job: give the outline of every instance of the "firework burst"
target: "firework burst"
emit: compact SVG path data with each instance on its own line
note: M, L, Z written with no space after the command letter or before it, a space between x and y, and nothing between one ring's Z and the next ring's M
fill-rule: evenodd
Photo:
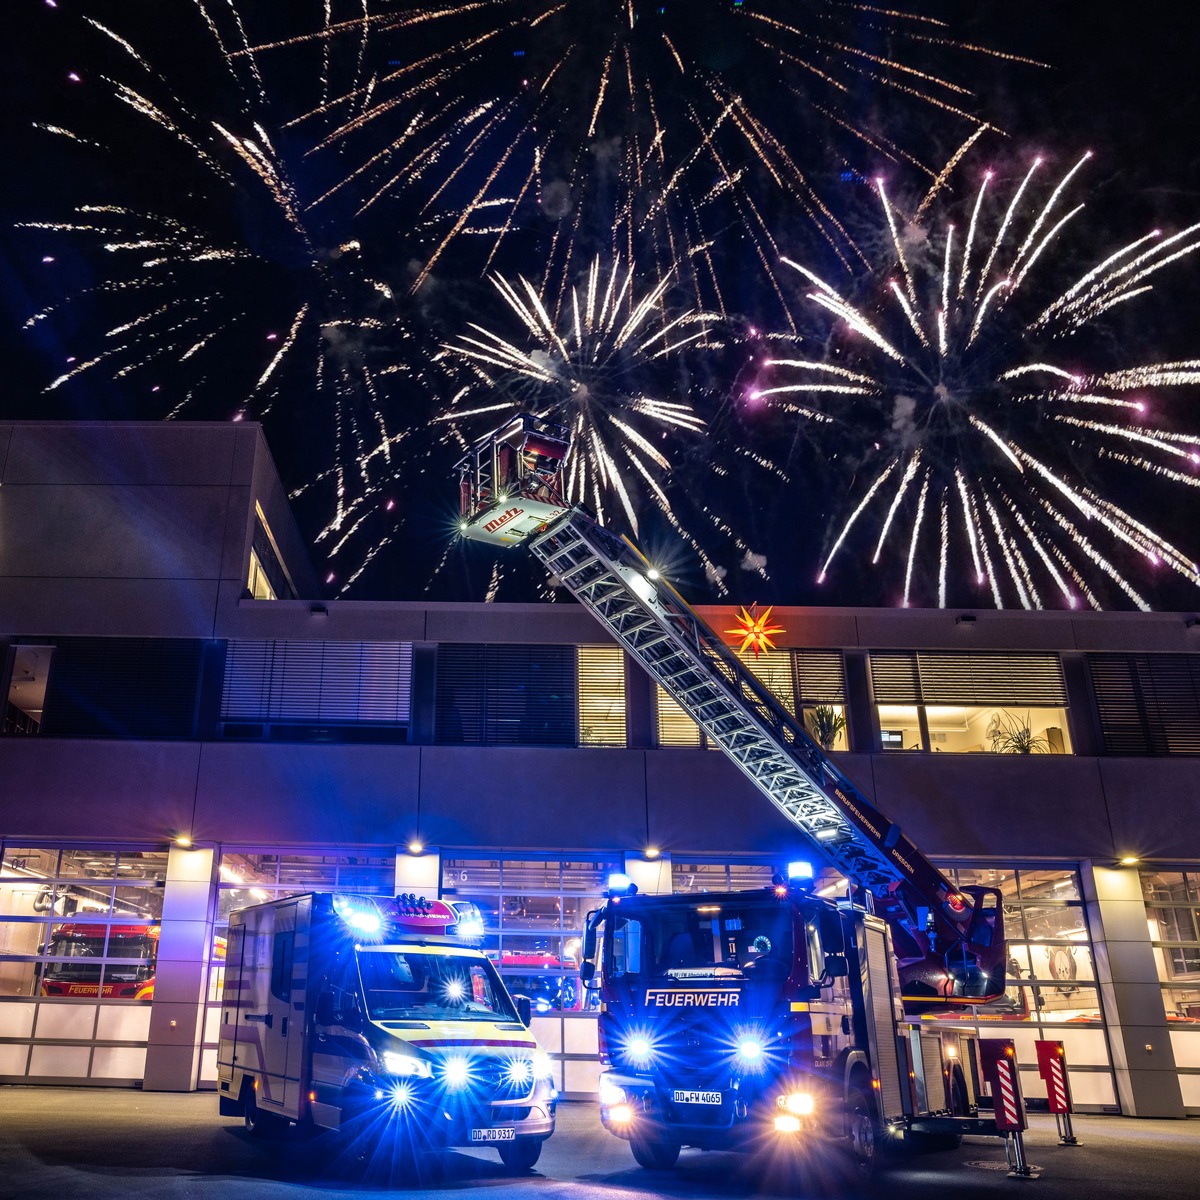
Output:
M861 545L876 564L886 560L903 574L903 602L966 603L986 586L996 606L1101 605L1100 581L1140 608L1148 608L1139 577L1165 566L1200 587L1200 572L1191 557L1102 488L1121 472L1128 496L1142 490L1137 480L1163 480L1188 488L1200 487L1200 434L1176 432L1159 419L1150 391L1200 384L1200 360L1082 368L1078 363L1098 354L1094 337L1100 317L1150 290L1158 271L1200 249L1200 223L1168 236L1157 229L1116 249L1064 286L1043 282L1063 265L1056 253L1084 207L1067 199L1087 154L1056 180L1044 182L1045 164L1038 158L1005 197L988 171L968 207L966 226L904 221L879 180L876 188L894 258L892 275L868 303L856 303L805 266L789 262L808 284L807 299L836 318L830 353L818 358L773 358L774 382L758 394L802 417L852 428L865 445L849 513L834 530L818 580Z
M421 356L404 352L415 336L402 307L408 279L395 286L371 265L352 221L328 208L312 214L296 166L307 147L282 134L267 80L252 54L238 8L194 0L196 72L206 78L201 62L219 83L195 103L185 99L129 37L93 19L83 18L98 42L96 58L112 70L95 72L95 106L109 118L117 149L76 130L44 125L45 131L96 157L102 174L123 162L121 145L135 145L141 158L155 163L170 187L144 187L138 202L82 204L67 220L25 222L24 228L68 239L101 270L102 282L57 301L28 320L30 328L83 320L82 347L46 388L51 393L103 376L168 417L256 418L293 436L296 425L311 427L315 451L293 475L301 479L293 498L316 501L326 515L316 543L332 558L345 552L350 538L387 505L409 429L388 414L386 375L403 372ZM328 62L317 89L330 87Z
M563 469L566 499L588 504L601 520L615 508L637 532L636 489L644 489L670 518L674 515L663 484L672 464L657 443L677 433L702 433L705 424L685 399L662 399L646 393L641 380L655 364L672 357L704 336L709 314L691 311L664 320L661 305L670 280L663 280L639 297L633 294L634 272L615 263L606 272L598 259L592 263L583 283L571 288L567 312L556 323L536 288L521 276L514 284L496 275L492 283L525 332L520 342L472 323L473 335L463 335L445 346L446 351L471 367L478 382L459 396L466 401L478 391L502 398L480 406L453 408L443 419L458 423L483 415L520 409L568 428L572 444Z
M495 0L405 7L378 11L258 47L258 53L370 33L377 57L392 49L368 82L345 90L300 119L335 123L321 149L346 151L354 165L322 200L350 189L366 209L398 194L419 194L453 215L423 268L430 271L455 239L472 235L489 242L488 265L509 235L545 228L551 237L541 289L575 274L574 260L597 253L637 261L692 288L696 305L727 309L717 245L734 228L739 252L748 243L786 311L775 274L778 252L763 209L782 200L796 208L848 266L860 255L817 179L835 177L867 154L925 167L898 131L897 105L918 114L923 139L932 115L949 128L975 126L970 90L953 77L967 59L994 52L956 40L942 22L901 7L873 8L847 0L783 0L644 3L640 0Z

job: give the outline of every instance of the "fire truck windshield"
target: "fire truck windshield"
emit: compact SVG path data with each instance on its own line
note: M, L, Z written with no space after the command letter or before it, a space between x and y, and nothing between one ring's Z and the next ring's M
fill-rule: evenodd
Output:
M373 1020L393 1020L515 1022L519 1018L491 963L485 960L426 951L399 950L391 947L360 947L357 954L360 977L368 1016Z
M677 898L657 902L639 897L637 905L610 908L605 967L609 978L666 979L680 980L712 978L781 979L789 973L793 959L792 916L790 908L769 897L697 897L681 904Z

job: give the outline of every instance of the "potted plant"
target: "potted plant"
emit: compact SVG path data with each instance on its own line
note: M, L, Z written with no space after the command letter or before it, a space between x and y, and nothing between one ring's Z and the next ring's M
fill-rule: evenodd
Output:
M840 734L844 731L846 724L845 716L832 705L818 705L806 711L806 724L810 733L822 748L827 751L832 750Z
M1049 741L1045 738L1034 735L1030 726L1028 712L1024 721L1004 709L993 714L987 729L987 735L992 753L1018 754L1051 753Z

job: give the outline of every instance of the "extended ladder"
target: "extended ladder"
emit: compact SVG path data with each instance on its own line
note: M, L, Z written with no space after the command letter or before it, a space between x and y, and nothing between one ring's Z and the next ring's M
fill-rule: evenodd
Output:
M1004 955L1000 904L985 906L992 889L955 888L912 842L867 799L812 738L628 541L614 535L575 508L528 541L533 554L614 636L778 808L809 837L843 874L878 898L881 914L903 933L896 941L906 999L980 1002L1003 991Z

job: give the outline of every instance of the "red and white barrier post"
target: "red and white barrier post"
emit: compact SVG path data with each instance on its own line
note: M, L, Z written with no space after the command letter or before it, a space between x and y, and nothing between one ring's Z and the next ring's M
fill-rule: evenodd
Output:
M1061 1145L1070 1146L1080 1145L1074 1134L1071 1120L1072 1104L1066 1070L1064 1045L1061 1041L1039 1040L1035 1042L1039 1072L1046 1084L1050 1111L1055 1114L1057 1128Z
M1028 1126L1026 1111L1021 1090L1014 1043L1011 1039L985 1038L978 1041L984 1076L992 1093L997 1129L1005 1135L1005 1147L1010 1169L1008 1173L1010 1178L1032 1179L1037 1177L1037 1170L1028 1164L1023 1143L1023 1132Z

